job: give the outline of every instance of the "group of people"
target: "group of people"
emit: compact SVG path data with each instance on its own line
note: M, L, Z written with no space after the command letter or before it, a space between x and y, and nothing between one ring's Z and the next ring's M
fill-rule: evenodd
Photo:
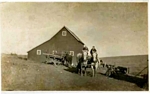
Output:
M94 45L90 51L91 56L93 53L94 52L98 53L97 52L97 51L95 47ZM87 51L87 54L89 50L87 46L85 44L82 50L83 51Z

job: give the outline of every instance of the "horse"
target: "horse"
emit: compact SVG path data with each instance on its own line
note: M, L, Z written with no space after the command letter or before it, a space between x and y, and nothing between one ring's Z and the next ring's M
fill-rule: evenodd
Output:
M72 57L73 59L72 55L69 55L69 53L67 53L63 56L64 62L66 62L67 66L70 67L71 67L72 63ZM64 63L64 64L65 64L66 63Z
M88 55L87 51L83 51L82 53L78 53L77 56L77 61L78 59L77 64L78 62L77 69L77 73L81 72L80 73L81 77L83 74L83 67L84 69L84 74L86 77L86 71L88 59Z
M92 75L92 77L94 77L96 73L99 66L99 63L98 54L95 52L92 53L91 63Z

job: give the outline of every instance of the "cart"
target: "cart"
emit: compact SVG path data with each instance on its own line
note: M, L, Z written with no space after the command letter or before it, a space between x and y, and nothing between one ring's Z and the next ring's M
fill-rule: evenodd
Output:
M47 53L43 53L44 56L45 54L46 59L44 63L49 64L59 65L63 63L63 57L59 55L51 54Z

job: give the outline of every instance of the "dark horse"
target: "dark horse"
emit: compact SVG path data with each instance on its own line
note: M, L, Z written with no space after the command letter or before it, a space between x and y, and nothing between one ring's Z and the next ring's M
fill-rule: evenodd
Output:
M72 55L69 55L69 53L65 53L63 57L64 61L65 63L66 61L67 66L70 67L71 67L72 61Z
M88 59L88 53L85 51L81 52L83 53L78 53L77 56L77 64L78 62L77 69L77 73L81 72L80 73L81 77L83 74L83 67L84 69L84 74L86 77L86 71Z

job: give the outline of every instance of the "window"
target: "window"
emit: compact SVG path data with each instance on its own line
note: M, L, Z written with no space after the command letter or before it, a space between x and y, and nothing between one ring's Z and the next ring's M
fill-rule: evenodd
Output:
M41 50L37 50L37 55L41 55Z
M62 36L66 36L67 34L67 32L66 31L62 31Z
M55 54L55 51L53 49L52 54Z
M52 54L56 54L57 52L58 51L54 50L53 49Z
M74 51L70 51L70 55L74 56Z

